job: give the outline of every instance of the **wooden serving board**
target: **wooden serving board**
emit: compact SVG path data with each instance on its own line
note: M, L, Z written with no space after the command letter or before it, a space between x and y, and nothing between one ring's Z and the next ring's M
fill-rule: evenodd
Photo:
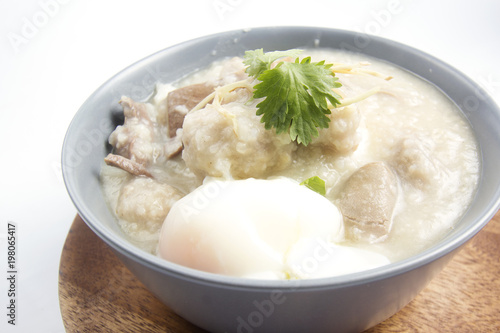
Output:
M61 257L59 277L59 295L62 317L67 332L205 332L175 314L152 295L128 270L111 251L106 244L97 237L77 215L66 240ZM464 247L445 268L413 301L395 315L368 331L372 333L383 332L500 332L500 211L491 222Z

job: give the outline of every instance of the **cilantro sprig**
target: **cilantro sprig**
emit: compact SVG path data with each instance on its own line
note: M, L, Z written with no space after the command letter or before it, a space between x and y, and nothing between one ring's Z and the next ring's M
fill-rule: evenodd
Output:
M324 180L317 176L314 176L307 179L300 183L300 185L303 185L312 190L324 196L326 195L326 185Z
M248 66L246 72L261 82L254 86L254 98L266 98L257 105L257 115L262 115L262 121L267 129L275 128L277 134L288 132L292 141L296 141L300 144L307 145L319 135L318 128L328 128L330 120L327 116L331 112L328 106L328 100L334 107L340 104L340 96L331 89L341 87L335 74L329 69L333 64L325 64L325 61L311 62L310 56L300 60L298 56L302 50L293 49L286 51L277 51L264 53L262 49L245 52L244 64ZM291 62L279 60L286 57L296 58Z

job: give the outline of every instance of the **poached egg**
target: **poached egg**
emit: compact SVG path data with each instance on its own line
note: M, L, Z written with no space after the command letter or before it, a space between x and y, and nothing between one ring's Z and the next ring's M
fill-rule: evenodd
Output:
M218 274L247 278L272 279L296 279L328 277L367 269L390 263L385 256L370 251L339 245L344 237L343 217L338 208L325 197L288 178L281 178L266 180L249 178L244 180L206 180L204 184L175 203L164 221L160 234L158 249L158 255L167 260L187 267Z

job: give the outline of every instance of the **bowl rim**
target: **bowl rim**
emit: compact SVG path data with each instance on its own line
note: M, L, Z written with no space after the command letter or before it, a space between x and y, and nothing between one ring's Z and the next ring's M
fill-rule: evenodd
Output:
M266 26L244 29L238 29L211 34L184 41L170 46L144 57L121 70L106 81L89 96L76 113L67 130L62 147L62 174L68 193L80 216L91 229L114 250L128 258L137 261L151 269L176 277L208 285L223 286L227 288L262 290L295 290L299 287L303 290L342 288L371 282L402 274L428 264L460 248L486 225L500 208L500 188L496 197L489 202L488 209L483 215L476 217L470 227L462 231L444 243L442 239L428 248L407 258L373 269L338 276L321 278L297 280L264 280L226 276L197 270L167 261L142 250L110 231L101 224L91 210L79 198L75 188L75 183L66 167L65 154L69 145L68 140L73 128L78 126L77 122L85 107L98 91L119 76L123 75L173 49L188 44L198 43L213 38L225 38L233 36L242 31L246 32L272 30L291 33L295 31L318 31L331 34L339 33L351 35L360 34L359 32L325 27L297 26ZM369 35L370 39L384 45L388 45L425 58L431 59L478 89L488 101L492 105L496 106L496 112L500 114L500 110L487 92L460 71L430 54L399 42L378 36ZM482 176L482 164L481 162L478 189L484 180ZM473 198L471 205L477 199Z

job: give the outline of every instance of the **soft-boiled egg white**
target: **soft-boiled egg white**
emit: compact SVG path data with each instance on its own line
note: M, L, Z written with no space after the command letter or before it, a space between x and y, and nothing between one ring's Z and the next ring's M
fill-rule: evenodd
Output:
M158 250L159 257L192 268L213 273L248 278L275 279L314 278L332 276L359 271L389 263L387 258L379 254L363 250L337 245L344 237L342 216L336 206L323 196L287 178L279 178L271 180L248 179L244 180L208 180L198 188L174 204L167 217L161 230Z

